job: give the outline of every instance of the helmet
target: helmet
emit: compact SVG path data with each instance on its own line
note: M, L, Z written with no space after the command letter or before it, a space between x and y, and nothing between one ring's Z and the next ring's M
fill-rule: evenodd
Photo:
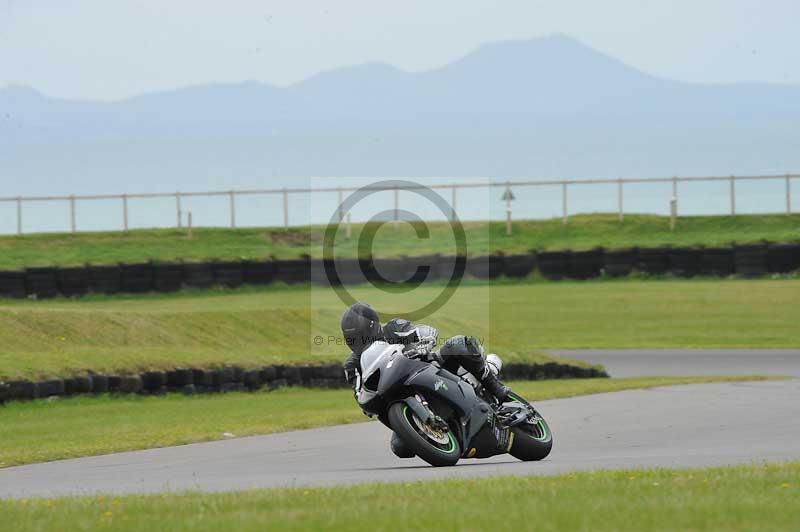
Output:
M344 339L348 346L355 354L359 355L370 345L375 341L384 339L378 313L367 304L360 302L356 302L345 310L341 319L341 328Z

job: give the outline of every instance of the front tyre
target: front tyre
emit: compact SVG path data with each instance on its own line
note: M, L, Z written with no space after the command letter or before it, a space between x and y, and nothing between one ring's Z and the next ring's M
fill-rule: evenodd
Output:
M538 415L536 417L536 423L531 423L527 421L511 428L514 439L509 453L516 458L523 461L536 461L544 459L551 451L553 442L552 433L546 421Z
M423 423L405 403L397 402L390 406L388 413L389 424L396 434L412 452L431 465L436 466L451 466L457 463L461 455L461 449L451 430L442 431Z

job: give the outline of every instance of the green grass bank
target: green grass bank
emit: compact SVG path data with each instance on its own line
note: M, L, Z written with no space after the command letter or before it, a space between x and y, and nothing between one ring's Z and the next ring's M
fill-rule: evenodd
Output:
M0 236L0 270L17 269L33 266L57 266L127 262L227 259L293 258L305 254L320 257L324 226L311 227L226 229L220 228L195 228L191 240L185 230L171 229L132 230L128 233L114 232L36 234L17 236ZM669 230L669 217L650 215L627 215L622 223L612 214L573 215L565 227L560 219L516 221L512 236L505 235L505 222L465 222L468 255L477 256L498 252L524 253L530 250L587 249L599 246L612 249L635 246L652 247L664 245L683 246L712 246L762 241L787 242L800 241L800 215L689 216L680 218L674 231ZM407 224L387 224L377 232L372 255L379 257L411 256L437 253L453 255L456 251L449 223L427 223L430 233L427 238L418 238L413 227ZM357 256L357 244L364 225L354 224L352 239L337 237L335 253L338 257Z
M499 522L506 530L633 531L650 530L685 531L796 530L800 525L800 461L784 464L749 465L723 468L678 470L669 469L614 471L568 474L551 477L510 477L308 489L257 490L216 494L190 493L116 497L108 496L55 499L0 501L0 509L5 525L16 531L56 530L68 523L71 530L295 530L488 530L496 530Z

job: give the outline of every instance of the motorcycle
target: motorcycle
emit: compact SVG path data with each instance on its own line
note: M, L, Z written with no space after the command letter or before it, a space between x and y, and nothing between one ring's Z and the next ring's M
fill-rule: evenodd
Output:
M524 461L542 460L550 453L553 442L552 433L547 423L534 407L518 394L512 393L507 401L501 403L484 391L476 378L461 369L455 374L442 367L441 360L429 345L407 346L376 341L361 354L361 371L356 384L356 399L365 414L377 418L397 435L409 451L433 466L453 466L462 458L485 458L506 453Z

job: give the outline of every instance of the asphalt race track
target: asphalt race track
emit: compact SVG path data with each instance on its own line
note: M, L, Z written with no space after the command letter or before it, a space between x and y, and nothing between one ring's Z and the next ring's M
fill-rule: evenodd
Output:
M152 492L192 489L213 491L268 487L344 484L369 481L403 481L510 474L519 475L544 475L584 470L638 467L688 467L796 459L800 459L800 379L782 381L704 384L628 391L541 402L538 406L555 433L554 451L544 462L522 463L506 455L487 460L464 460L452 468L433 468L417 459L397 460L388 449L389 430L374 422L125 453L0 469L0 497L52 496L70 494ZM621 375L626 357L621 357L609 368L612 374ZM795 373L798 353L789 357L785 373ZM659 375L661 366L654 362L646 373ZM759 357L764 353L752 351L744 358Z
M589 362L603 365L612 377L624 377L646 375L721 375L770 374L800 376L800 349L705 349L701 350L681 349L619 349L613 350L588 349L584 350L552 350L553 354L580 359Z

